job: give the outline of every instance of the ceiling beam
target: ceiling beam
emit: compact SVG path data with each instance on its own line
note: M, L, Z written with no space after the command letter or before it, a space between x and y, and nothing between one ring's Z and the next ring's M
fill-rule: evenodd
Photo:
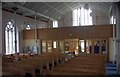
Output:
M72 10L73 8L66 3L64 3L68 8Z
M43 3L49 6L57 11L62 14L64 14L64 13L54 7L49 4L45 2Z
M31 13L35 15L38 14L36 15L44 17L53 21L54 19L55 21L55 19L47 16L43 14L37 12L24 7L19 5L17 5L17 7L23 10Z

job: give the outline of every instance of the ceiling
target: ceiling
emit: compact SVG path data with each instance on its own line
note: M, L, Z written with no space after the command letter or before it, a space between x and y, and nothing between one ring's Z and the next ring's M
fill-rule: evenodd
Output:
M76 8L80 7L84 7L86 3L87 4L88 4L91 9L95 9L102 8L101 11L105 12L106 14L109 13L110 5L111 7L111 2L88 2L90 3L86 2L3 2L2 5L2 9L7 11L14 12L16 11L16 13L27 17L35 18L36 15L37 19L44 21L53 20L58 20L66 14Z

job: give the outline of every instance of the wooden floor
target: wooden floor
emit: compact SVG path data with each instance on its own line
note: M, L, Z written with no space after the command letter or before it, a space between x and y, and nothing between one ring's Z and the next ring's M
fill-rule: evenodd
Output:
M33 56L18 56L22 60L18 61L15 61L5 57L3 57L3 59L2 66L3 64L2 70L3 76L13 76L17 75L22 76L28 76L28 75L32 77L39 77L40 75L45 76L46 76L63 75L61 76L65 75L69 75L73 76L78 75L105 75L105 64L106 62L105 55L101 54L80 54L77 56L67 56L67 54L65 54L57 52L50 52L52 53L47 53L39 55Z

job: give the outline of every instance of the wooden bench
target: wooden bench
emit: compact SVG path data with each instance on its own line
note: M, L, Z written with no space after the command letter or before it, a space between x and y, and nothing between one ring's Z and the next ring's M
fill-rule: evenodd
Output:
M88 55L89 54L85 55L81 54L83 55L80 55L69 60L64 64L60 65L59 65L51 71L47 70L49 71L45 71L47 72L43 74L48 75L105 75L105 56L103 55L90 55L92 54Z
M54 67L54 63L57 62L59 62L60 59L61 61L63 57L64 59L63 54L59 53L55 52L57 53L50 53L42 54L37 56L29 57L25 59L22 59L22 60L18 62L14 62L10 63L11 62L5 62L3 59L3 69L2 67L3 71L3 75L8 74L12 74L10 75L15 74L25 75L28 71L29 72L33 75L35 75L35 71L36 67L38 69L40 69L40 71L44 69L43 68L45 65L47 67L47 71L50 67L50 64L52 64L52 68L51 66L52 69ZM7 70L12 69L9 71Z

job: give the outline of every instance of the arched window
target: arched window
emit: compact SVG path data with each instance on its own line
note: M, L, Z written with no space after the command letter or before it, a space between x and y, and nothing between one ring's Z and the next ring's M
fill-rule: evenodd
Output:
M58 26L58 21L53 21L53 28L57 28Z
M110 24L116 24L116 18L112 16L111 16L110 20Z
M15 32L14 23L11 21L10 20L7 24L6 28L5 29L5 35L6 49L6 56L7 54L11 54L15 53Z
M79 26L92 25L92 16L91 18L90 13L93 11L90 9L84 9L83 7L81 8L80 8L73 10L73 26Z

